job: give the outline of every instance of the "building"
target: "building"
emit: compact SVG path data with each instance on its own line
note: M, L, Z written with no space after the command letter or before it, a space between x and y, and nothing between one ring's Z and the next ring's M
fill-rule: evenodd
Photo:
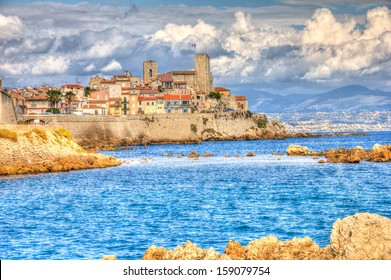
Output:
M82 98L84 95L84 86L81 86L80 82L76 83L78 84L67 84L63 85L60 89L61 93L64 94L67 92L73 92L76 96L76 98Z
M247 111L248 109L248 101L246 97L247 96L236 96L237 107L239 111L240 110Z
M39 96L27 98L25 100L25 114L30 115L40 114L45 113L47 109L52 108L50 107L50 103L47 99L47 95L39 95Z
M229 96L230 94L230 90L223 87L215 87L214 90L215 92L220 93L221 96Z
M145 114L154 114L157 112L156 103L156 97L154 96L139 96L138 98L139 104L138 109L138 113Z
M149 61L144 61L143 66L143 79L144 85L148 84L157 79L158 68L157 67L157 62L152 60L147 60Z
M107 115L108 113L107 106L108 108L108 101L106 100L89 100L82 106L83 113L87 114L102 115Z
M190 95L180 95L166 94L165 93L164 98L165 113L191 113L192 111L192 96Z
M121 97L113 97L115 98L110 98L108 99L109 107L109 115L120 116L122 115L121 108Z
M124 87L123 86L121 95L122 101L122 109L123 115L136 115L138 111L138 97L140 94L140 89L137 89L128 87Z
M182 88L193 89L202 93L207 94L214 89L213 84L213 78L212 74L210 70L210 60L209 55L205 54L195 54L195 70L178 70L172 71L162 74L157 74L158 68L157 62L152 60L144 61L143 67L144 77L144 85L155 86L160 86L163 88Z
M198 90L207 94L213 90L214 89L213 82L213 77L210 68L210 59L208 54L195 54L195 67L196 75Z

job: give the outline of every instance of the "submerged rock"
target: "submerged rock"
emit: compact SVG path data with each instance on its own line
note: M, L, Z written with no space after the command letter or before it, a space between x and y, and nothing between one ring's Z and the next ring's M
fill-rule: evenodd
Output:
M197 152L193 151L188 155L188 158L198 158L200 156Z

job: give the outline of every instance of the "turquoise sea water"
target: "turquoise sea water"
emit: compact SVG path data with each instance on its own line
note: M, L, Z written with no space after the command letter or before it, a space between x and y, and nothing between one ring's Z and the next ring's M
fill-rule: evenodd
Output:
M213 247L221 253L229 240L236 240L245 245L250 241L272 234L283 240L299 237L309 236L322 247L328 244L332 225L335 220L360 212L369 212L391 217L391 164L363 162L359 164L319 164L310 157L292 157L271 155L272 152L284 152L290 144L304 145L315 151L341 147L350 148L359 145L369 150L375 143L384 144L391 143L391 132L352 137L329 137L257 141L213 142L194 145L151 145L146 148L136 146L134 150L104 152L127 162L120 167L26 176L0 177L0 259L100 259L102 255L115 255L120 259L140 259L147 248L152 245L163 246L171 249L189 240L203 248ZM202 153L211 153L216 156L195 161L186 157L180 158L163 157L162 153L187 154L193 150ZM249 150L258 156L235 158L237 154L245 155ZM226 158L227 153L233 157Z

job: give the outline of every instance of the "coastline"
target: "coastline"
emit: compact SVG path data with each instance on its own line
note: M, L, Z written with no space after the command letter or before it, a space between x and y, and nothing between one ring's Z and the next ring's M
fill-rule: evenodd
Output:
M391 260L391 219L376 214L368 213L358 213L352 216L349 216L341 220L339 219L334 222L330 237L330 244L323 248L321 248L307 236L303 238L294 238L285 242L281 241L275 236L268 236L249 242L247 246L243 246L238 242L233 240L229 241L223 254L218 253L212 248L204 250L188 240L183 246L178 246L172 250L161 247L152 246L147 249L143 255L142 260Z
M101 154L87 152L75 142L70 132L63 128L35 127L22 127L14 126L11 130L9 126L4 127L0 126L0 149L1 153L0 162L0 175L11 175L66 171L84 169L110 167L120 165L120 162L113 157L106 156Z

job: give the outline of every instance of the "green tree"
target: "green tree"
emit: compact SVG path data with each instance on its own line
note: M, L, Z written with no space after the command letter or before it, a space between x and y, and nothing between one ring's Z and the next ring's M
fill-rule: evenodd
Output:
M47 98L47 99L50 103L50 108L53 109L53 107L57 108L58 102L60 102L62 99L61 92L58 90L49 90L46 92Z
M71 91L67 91L64 95L64 99L66 100L68 104L67 105L69 106L67 106L70 111L71 103L76 97L76 94Z
M90 97L91 93L91 88L87 86L87 87L84 88L84 96L86 97Z
M221 99L221 94L218 92L210 92L208 96L209 98L213 98L218 100Z

